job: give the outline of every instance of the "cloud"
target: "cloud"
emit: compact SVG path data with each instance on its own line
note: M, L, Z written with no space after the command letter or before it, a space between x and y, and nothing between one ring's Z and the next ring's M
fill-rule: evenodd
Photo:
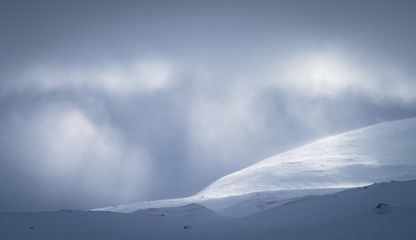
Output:
M263 115L258 113L261 111L259 106L256 106L255 94L248 92L246 88L236 86L232 84L229 86L223 84L226 88L222 94L216 93L207 94L199 93L197 99L193 100L190 109L190 133L196 148L215 155L219 155L218 164L222 164L226 165L239 160L235 158L236 153L240 152L247 147L251 139L256 135L261 134L262 129Z
M106 70L98 72L91 78L96 79L97 82L93 84L97 87L102 84L102 87L107 91L111 92L113 91L123 93L146 92L151 92L165 89L170 85L173 78L173 68L172 64L166 61L158 60L152 60L150 61L138 61L131 64L126 67L118 66L112 66L107 72Z
M348 54L347 49L337 48L328 48L319 50L298 52L293 54L285 61L279 61L269 70L265 70L266 74L265 78L270 80L271 87L276 87L305 97L314 98L324 97L329 98L336 98L345 93L352 92L369 96L375 101L392 100L408 104L416 101L416 95L411 93L416 92L416 81L411 77L411 73L399 65L399 61L395 61L371 58L361 59L359 55Z
M194 159L202 158L197 155L210 156L208 161L200 163L207 167L227 169L237 165L244 166L248 162L258 160L263 156L259 153L255 154L248 149L256 149L266 157L318 138L380 121L379 119L392 119L388 113L393 108L403 104L411 107L416 100L416 95L410 93L416 92L415 82L409 77L411 73L406 69L400 67L400 62L388 61L382 58L376 59L372 57L362 58L351 50L340 47L289 51L286 55L280 56L280 60L266 62L262 59L263 67L245 65L245 68L229 69L222 71L220 67L212 70L208 67L199 69L193 73L194 89L189 110L189 133L195 154Z
M95 123L84 113L79 108L51 105L37 111L33 114L15 112L3 119L3 138L7 136L9 142L5 145L10 147L7 153L12 162L8 163L21 171L23 175L32 179L32 183L24 186L13 185L21 191L31 192L27 189L32 187L38 190L35 198L38 202L42 197L38 195L46 195L56 205L71 202L69 207L82 207L81 203L89 199L91 206L102 205L119 202L127 202L136 200L145 195L148 189L148 181L151 176L151 159L145 150L136 144L131 145L125 142L117 130L108 125ZM35 206L41 203L27 199L26 207ZM51 205L45 208L51 209Z
M305 51L287 51L277 62L274 57L264 56L246 61L224 65L212 62L199 62L182 60L174 63L156 57L143 60L96 64L68 66L38 62L24 72L23 81L7 86L9 90L18 90L2 97L5 107L18 109L25 102L36 110L18 110L18 115L13 124L4 124L7 136L19 134L7 145L28 147L29 156L14 150L7 150L12 159L19 159L17 167L47 194L55 192L66 195L62 187L83 196L83 201L92 207L123 202L182 196L194 193L216 178L249 165L257 161L324 136L390 119L393 114L381 113L385 102L411 104L415 99L412 91L415 87L408 70L385 60L367 61L341 48L325 48Z
M347 61L335 53L333 52L319 52L317 53L308 53L293 57L289 62L279 66L279 78L277 83L280 88L288 88L306 93L311 96L327 96L332 97L338 95L340 91L344 90L354 84L355 80L360 73L357 73Z
M27 70L20 85L14 86L16 88L26 88L28 87L42 91L47 91L61 89L83 90L88 89L92 91L99 91L111 94L126 95L146 93L150 93L168 88L172 83L175 73L173 65L169 61L160 59L151 59L149 60L137 60L125 63L120 63L114 62L87 68L72 66L64 67L60 65L57 66L52 64L40 63L32 67L32 70Z

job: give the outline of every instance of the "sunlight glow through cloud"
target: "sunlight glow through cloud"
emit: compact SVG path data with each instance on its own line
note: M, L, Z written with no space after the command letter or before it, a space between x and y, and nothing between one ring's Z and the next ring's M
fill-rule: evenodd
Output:
M334 97L342 91L346 90L352 86L356 85L356 81L366 77L361 71L349 62L347 58L334 51L324 51L320 52L298 54L291 58L288 62L278 66L278 78L275 83L281 88L298 91L300 91L312 97L326 96L327 97Z
M279 62L276 66L266 78L274 79L271 84L281 89L297 92L311 98L322 97L334 98L346 92L353 92L367 95L375 100L379 101L383 99L391 99L405 103L410 103L416 101L416 95L412 93L416 92L416 85L407 72L395 63L381 60L376 66L371 62L366 62L353 55L347 53L346 49L341 50L326 49L319 51L307 52L295 54L286 62Z

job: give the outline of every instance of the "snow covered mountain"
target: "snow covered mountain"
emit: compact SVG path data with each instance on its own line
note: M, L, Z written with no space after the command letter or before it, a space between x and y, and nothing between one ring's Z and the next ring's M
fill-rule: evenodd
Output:
M244 169L226 176L218 180L196 195L208 197L222 197L246 194L256 192L298 189L338 188L361 186L377 182L396 180L405 180L416 179L416 118L383 123L326 138L299 148L271 157Z
M333 193L349 187L363 186L376 182L416 179L416 118L408 119L383 123L329 137L296 149L276 155L244 169L226 176L213 183L199 193L187 198L142 202L96 209L100 211L133 212L141 209L180 206L193 203L197 203L222 214L234 216L243 216L266 210L273 207L279 206L296 198L308 195L317 195Z

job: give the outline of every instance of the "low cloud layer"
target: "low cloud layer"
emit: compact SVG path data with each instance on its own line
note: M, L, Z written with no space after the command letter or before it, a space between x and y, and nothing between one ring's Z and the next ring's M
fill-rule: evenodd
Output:
M107 94L128 95L142 93L149 93L163 89L169 86L174 76L172 63L162 60L152 59L150 60L139 60L126 63L108 63L104 65L87 68L80 66L70 68L60 65L46 64L38 63L24 71L18 82L4 87L2 93L6 94L11 91L22 90L34 90L42 92L61 90L84 91L93 91L106 92Z

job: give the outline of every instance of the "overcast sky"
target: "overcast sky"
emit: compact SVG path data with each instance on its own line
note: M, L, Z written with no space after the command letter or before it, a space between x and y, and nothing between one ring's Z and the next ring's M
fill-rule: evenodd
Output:
M218 178L268 157L323 137L385 121L416 116L416 27L416 1L337 1L331 0L239 1L0 1L0 210L56 210L61 208L86 209L144 200L183 197L196 193Z

